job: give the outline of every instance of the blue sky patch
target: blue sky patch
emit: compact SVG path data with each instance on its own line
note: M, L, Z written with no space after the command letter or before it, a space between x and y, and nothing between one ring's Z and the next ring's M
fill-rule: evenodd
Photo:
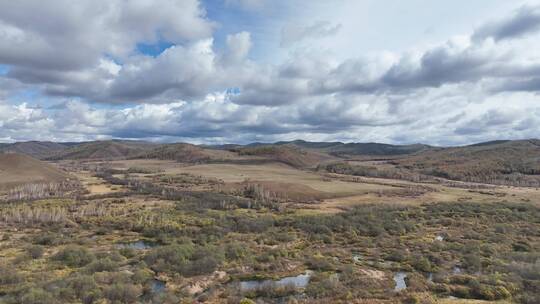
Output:
M0 63L0 75L6 75L9 71L9 66L5 65L1 65Z
M148 56L157 57L167 49L174 45L175 44L165 41L158 41L160 42L154 44L138 43L136 47L138 52Z

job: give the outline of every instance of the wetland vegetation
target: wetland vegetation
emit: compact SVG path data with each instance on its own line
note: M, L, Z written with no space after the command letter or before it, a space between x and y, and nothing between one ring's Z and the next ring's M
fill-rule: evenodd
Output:
M7 200L0 205L0 303L299 303L468 303L540 303L540 208L535 200L537 193L534 188L487 186L478 191L464 185L361 177L318 169L300 169L274 162L251 164L185 164L164 160L125 160L121 161L60 162L56 164L77 178L77 191L41 198Z

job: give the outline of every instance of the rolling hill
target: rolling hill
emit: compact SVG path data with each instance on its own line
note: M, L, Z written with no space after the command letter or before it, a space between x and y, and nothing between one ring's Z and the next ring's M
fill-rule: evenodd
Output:
M393 161L397 166L421 173L455 180L501 184L528 185L536 186L540 184L540 140L531 140L505 141L496 141L476 144L467 146L435 149L426 151Z
M176 143L172 144L166 144L160 145L139 155L135 158L149 158L167 160L174 160L180 162L186 162L190 163L197 162L204 162L212 160L221 160L233 157L232 153L223 150L211 149L206 149L200 146L184 143Z
M431 149L432 147L423 144L403 145L394 145L378 143L353 143L331 142L309 142L301 140L295 140L297 141L285 142L279 142L275 145L292 145L307 149L315 150L337 156L342 157L363 155L368 156L394 156L411 154Z
M54 155L68 148L68 146L60 143L50 142L28 141L30 142L19 142L11 144L0 145L0 151L12 153L15 153L28 155L38 159L43 159Z
M306 150L314 151L327 154L338 157L363 156L402 156L432 149L433 147L421 144L403 145L395 145L379 143L353 143L331 142L312 142L301 140L296 140L292 141L282 141L274 143L263 143L257 142L244 145L236 145L232 144L209 146L214 149L224 149L228 150L235 149L250 148L274 146L292 146Z
M55 167L54 166L30 157L26 155L11 153L0 154L0 189L5 189L23 184L34 183L52 183L64 181L70 178L68 174Z
M334 160L336 158L327 154L315 151L300 148L293 145L261 145L263 146L258 146L238 148L231 150L239 153L239 155L244 155L257 156L267 158L290 165L290 166L298 168L312 168L323 162Z
M85 159L100 160L106 160L132 158L141 155L150 150L156 147L156 145L151 143L135 141L109 140L111 141L101 141L89 142L76 145L63 150L45 159L50 160L81 160Z

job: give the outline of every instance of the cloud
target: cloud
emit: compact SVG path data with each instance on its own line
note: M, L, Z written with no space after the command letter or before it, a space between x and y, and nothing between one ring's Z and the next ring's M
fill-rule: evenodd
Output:
M215 24L206 18L204 9L197 0L176 1L170 0L153 1L147 0L124 1L115 0L98 3L86 0L75 2L64 0L50 1L46 3L41 1L24 0L2 4L0 11L0 63L10 65L7 76L20 82L36 86L48 94L55 96L70 96L86 98L91 101L109 101L114 92L107 91L115 87L110 83L118 76L124 76L130 73L125 70L135 58L140 58L136 53L136 44L141 43L155 43L162 40L180 44L193 43L202 39L210 39ZM33 14L32 18L27 17L29 12Z
M501 20L489 23L486 24L476 30L473 36L475 40L485 39L490 37L497 41L517 38L540 31L540 6L523 6L514 13L511 17Z
M537 137L540 60L537 51L539 44L535 35L538 9L534 7L522 8L509 17L481 26L472 34L445 38L436 43L412 45L410 49L361 53L352 58L339 58L329 50L306 47L301 43L337 35L341 29L340 20L322 21L306 26L288 24L281 33L282 45L294 48L279 48L279 40L269 52L280 52L275 58L261 58L256 43L267 37L258 37L264 30L250 33L239 26L232 32L215 32L216 24L206 16L205 8L197 0L175 1L137 1L77 2L58 0L45 3L37 1L14 1L0 5L0 66L5 67L0 77L0 139L85 140L116 137L158 140L188 140L194 142L237 142L283 140L289 139L379 141L399 143L422 142L437 144L467 143L500 137ZM152 45L168 41L158 54L144 54L136 47L142 43ZM226 5L247 7L267 4L257 1L226 1ZM34 11L37 18L27 18L28 11ZM44 108L31 107L42 101L46 104Z
M236 64L240 63L246 59L250 51L252 46L251 37L250 33L244 31L233 35L228 35L226 39L227 51L224 55L223 58L224 63L228 65Z
M308 26L305 26L290 24L284 27L281 32L281 47L287 47L304 40L313 39L318 39L333 36L337 34L340 30L342 26L341 24L333 24L328 21L318 21Z
M176 43L210 37L214 24L205 18L205 12L197 0L176 1L170 0L153 1L147 0L125 1L115 0L98 3L89 0L77 1L60 0L54 1L23 0L3 3L0 12L0 62L11 65L54 70L74 70L91 67L98 63L103 56L112 56L121 59L132 52L136 43L141 42L153 43L160 39ZM33 18L28 17L29 12L33 14Z

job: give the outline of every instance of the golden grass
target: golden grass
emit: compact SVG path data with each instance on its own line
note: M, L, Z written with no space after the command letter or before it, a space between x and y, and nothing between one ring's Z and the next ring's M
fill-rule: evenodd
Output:
M498 186L485 191L471 191L467 189L451 187L439 184L421 184L408 181L377 178L353 177L357 181L352 181L350 176L335 174L327 174L323 175L312 171L300 170L279 162L260 164L234 164L230 163L208 164L187 164L164 160L124 160L111 162L113 167L119 169L127 169L133 167L138 167L159 170L162 174L171 175L184 173L222 180L230 186L248 181L255 183L267 184L271 186L288 185L283 187L284 191L288 189L294 192L294 197L301 197L303 190L307 197L317 197L323 200L319 203L313 204L299 204L295 206L299 211L309 213L315 212L332 213L340 212L355 205L376 203L414 205L442 202L465 201L487 203L508 201L509 202L539 202L540 190L533 188L526 188ZM93 195L116 191L102 181L84 173L81 178ZM407 189L414 189L419 186L433 190L419 193L415 195L407 195ZM488 195L491 193L500 195Z

